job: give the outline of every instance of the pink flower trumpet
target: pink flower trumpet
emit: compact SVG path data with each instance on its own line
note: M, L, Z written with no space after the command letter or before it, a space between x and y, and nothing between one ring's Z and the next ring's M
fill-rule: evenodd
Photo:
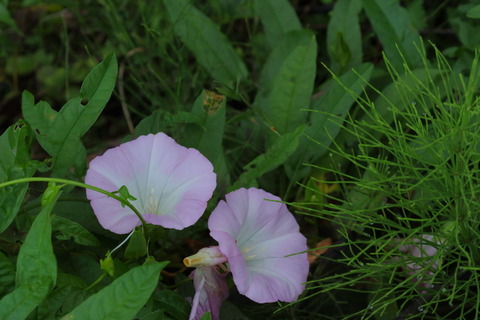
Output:
M107 150L104 154L93 159L90 163L85 179L85 183L101 188L110 192L115 192L125 186L132 197L131 204L139 211L146 222L168 228L181 229L192 225L201 217L216 186L216 177L211 163L197 150L179 145L174 140L163 133L157 133L143 136L112 149ZM92 190L87 190L87 198L91 201L91 205L101 225L106 229L119 234L129 233L137 226L141 224L140 220L130 208L124 206L118 201L105 195Z
M288 210L285 204L279 202L281 199L265 191L254 188L246 189L242 188L226 195L226 201L221 201L211 215L208 222L210 234L218 243L218 247L203 248L196 254L184 259L185 266L198 268L193 272L196 292L191 312L190 319L199 319L205 312L210 311L213 319L218 319L220 305L228 295L228 289L223 275L219 269L225 262L232 274L234 282L239 292L256 302L263 303L279 301L290 302L297 300L299 295L304 291L309 269L307 254L306 238L300 233L298 224L293 216ZM216 290L198 285L202 282L214 284Z

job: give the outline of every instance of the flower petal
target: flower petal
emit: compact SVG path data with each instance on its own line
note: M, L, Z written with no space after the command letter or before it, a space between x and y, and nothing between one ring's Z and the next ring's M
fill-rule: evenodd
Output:
M192 304L192 309L190 315L189 320L200 319L204 313L211 312L212 320L219 320L219 313L222 302L227 299L229 292L227 283L225 278L227 274L220 274L217 270L217 266L205 266L203 267L199 267L194 270L191 275L194 281L194 285L196 292Z
M170 228L182 229L195 223L203 213L216 185L216 177L211 163L195 149L188 149L177 144L173 139L162 133L154 135L143 136L112 149L108 150L101 156L95 158L91 162L85 179L86 183L113 192L119 190L121 186L126 186L130 194L137 199L130 202L141 212L147 222ZM123 208L118 201L100 193L87 189L87 198L92 201L92 206L102 226L116 233L129 233L136 225L140 224L139 220L129 208Z
M309 266L306 253L289 256L293 254L307 250L306 239L299 231L299 227L294 217L288 210L285 204L264 200L267 199L279 201L278 197L257 188L246 189L242 188L226 195L226 201L221 201L210 217L208 222L211 236L218 241L220 249L227 258L233 275L234 281L240 293L259 303L279 301L292 302L304 291L304 283L307 278Z

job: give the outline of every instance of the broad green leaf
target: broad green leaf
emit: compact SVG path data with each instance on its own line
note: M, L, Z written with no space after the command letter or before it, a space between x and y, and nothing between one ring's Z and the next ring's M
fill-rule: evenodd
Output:
M128 245L125 250L124 255L125 259L134 259L142 257L146 255L147 253L147 246L145 236L141 229L137 228L136 228L129 241Z
M35 130L37 138L42 147L53 157L53 169L56 175L63 176L73 165L81 174L85 166L86 151L80 139L94 123L110 98L115 85L117 73L117 63L114 55L110 55L90 72L85 79L80 90L80 97L69 100L58 112L54 110L45 102L41 101L35 105L33 96L25 91L22 96L22 111L25 118Z
M14 19L13 19L8 11L7 6L7 4L5 3L0 2L0 23L3 23L15 29L15 31L19 32L19 30L16 24Z
M70 295L74 294L77 290L77 289L70 286L59 286L53 290L43 302L38 306L37 311L37 319L48 320L52 320L57 319L56 314L59 310L63 310L64 302L68 299Z
M298 46L284 62L275 79L269 99L269 110L268 115L277 131L284 133L292 132L297 127L305 122L306 116L306 112L300 109L308 108L312 94L316 69L316 62L317 48L315 38L312 37L310 43L306 46Z
M424 0L414 0L406 4L406 8L410 17L410 20L414 26L417 30L422 30L426 28L427 26L428 15L424 7Z
M42 209L34 221L20 250L17 262L16 287L24 286L28 287L41 286L54 286L57 274L56 260L53 251L51 239L51 221L50 214L61 192L58 188L55 196L49 197L49 201L42 206Z
M339 78L334 77L330 82L328 87L325 89L326 93L312 103L312 111L309 124L305 131L306 138L301 139L300 145L296 153L296 159L300 159L300 162L311 162L321 157L325 154L342 127L342 123L356 99L362 92L372 73L373 67L370 63L366 63L359 66L356 70L352 70Z
M196 100L192 109L191 114L196 116L203 121L199 125L193 124L186 126L184 137L182 141L182 145L195 148L211 161L214 166L216 172L224 184L229 184L229 177L222 145L224 133L226 110L226 97L211 91L204 90Z
M164 319L168 320L170 319L166 317L163 310L156 310L141 317L140 320L153 320Z
M329 22L327 32L327 47L329 56L332 63L330 67L333 71L342 73L361 63L363 54L362 49L362 42L360 26L358 16L362 7L361 1L340 0L335 3Z
M100 244L97 238L81 225L73 221L57 216L55 216L52 221L52 229L61 233L55 237L58 239L63 240L67 240L73 238L74 242L81 245L90 246L99 246Z
M34 221L20 249L17 261L16 284L16 289L4 297L0 302L1 315L6 319L25 319L32 311L36 307L40 304L54 286L57 274L57 265L51 241L51 233L50 214L60 193L59 191L42 209Z
M381 42L384 50L388 58L396 70L401 73L403 70L403 65L404 61L408 64L410 68L417 67L422 64L421 56L416 47L421 45L421 39L417 29L416 30L405 8L401 6L398 0L362 0L363 7L374 30Z
M222 305L220 311L220 318L223 320L249 320L250 318L245 316L236 305L232 303L227 300Z
M28 287L23 286L17 288L13 291L4 297L0 302L0 308L1 312L0 319L10 319L21 320L26 319L31 312L37 307L46 296L49 292L45 288L39 287L28 288Z
M467 11L467 17L475 19L480 19L480 5L476 5Z
M204 90L196 100L190 113L197 116L202 120L201 126L195 125L187 126L185 137L186 146L195 147L212 162L216 160L222 152L222 145L224 130L226 110L226 97L211 91Z
M282 134L291 132L301 125L305 123L307 114L303 109L309 109L310 99L312 94L316 69L317 47L314 35L307 30L289 32L284 38L282 42L275 48L269 57L262 71L261 87L255 99L254 106L262 110L267 118L267 122L273 126L275 130Z
M62 318L64 320L72 320L76 319L80 320L87 319L118 320L131 320L147 301L156 287L160 276L160 272L169 262L161 262L159 263L149 263L133 268L106 287L86 300L71 312Z
M13 290L15 283L15 269L10 259L1 252L0 253L0 297L2 297L6 294Z
M30 160L29 144L32 139L33 133L28 125L21 121L16 124L9 127L0 137L0 183L16 179L30 177L35 173L40 163ZM11 223L15 217L22 203L28 188L28 183L23 183L0 188L0 232L4 231Z
M234 190L243 187L247 187L256 186L256 179L268 172L273 170L285 162L290 155L294 153L298 146L300 138L304 132L305 126L299 126L294 132L283 135L263 154L261 154L244 167L245 172L241 174L238 180L229 190Z
M254 8L256 15L258 15L265 31L266 35L267 41L272 48L276 46L288 31L301 29L301 24L291 4L286 0L254 0Z
M69 273L65 273L59 272L57 275L57 284L56 282L57 287L69 286L73 288L82 289L86 288L88 286L86 280L76 275L71 274Z
M273 84L285 60L292 54L293 50L299 46L307 46L311 41L313 35L310 31L304 30L299 30L286 33L282 39L270 54L262 69L260 79L260 86L257 94L255 98L254 106L261 109L265 112L268 108L268 99L273 86Z
M162 290L154 294L154 298L159 304L160 308L166 313L175 319L180 320L184 319L188 319L190 313L191 305L179 294L173 291L169 290Z
M183 0L165 0L163 1L173 26L174 33L179 37L186 47L190 49L199 63L209 72L213 79L223 84L234 83L247 76L247 70L244 64L229 42L225 35L220 32L218 26L214 24L211 20L193 6L189 1Z
M475 15L475 12L479 9L475 9L476 6L471 2L459 4L454 10L448 10L447 13L448 23L454 31L460 42L462 44L470 49L474 50L477 48L480 41L480 34L478 31L478 21L464 18L469 15L470 10L473 10L471 14ZM456 53L455 59L461 59L461 53ZM470 66L471 62L470 60L466 65Z
M170 127L174 125L181 124L196 124L201 126L203 123L202 119L197 115L187 112L180 111L173 114L157 110L147 117L142 120L135 128L135 133L137 136L142 135L146 135L152 133L165 132Z

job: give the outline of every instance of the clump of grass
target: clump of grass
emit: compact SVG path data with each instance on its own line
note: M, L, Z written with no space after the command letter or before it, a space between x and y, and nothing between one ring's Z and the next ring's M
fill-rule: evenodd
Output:
M436 49L436 63L430 64L423 53L424 68L412 70L406 64L402 73L388 65L393 84L381 92L372 87L358 102L355 119L351 118L343 124L343 146L338 141L330 156L342 160L328 166L314 166L336 177L331 181L315 181L321 183L338 184L340 192L326 194L315 188L308 189L320 199L325 199L324 203L295 203L300 213L329 221L335 231L336 242L317 260L302 309L326 318L364 319L472 319L480 317L479 305L480 237L480 121L478 89L480 75L479 56L474 59L469 75L455 74L441 53Z

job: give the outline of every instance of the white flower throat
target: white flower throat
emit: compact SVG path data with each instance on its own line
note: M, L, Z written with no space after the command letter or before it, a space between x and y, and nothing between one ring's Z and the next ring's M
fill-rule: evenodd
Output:
M145 199L144 206L144 211L145 213L156 214L160 214L159 210L159 202L160 202L154 188L150 188L150 190Z

